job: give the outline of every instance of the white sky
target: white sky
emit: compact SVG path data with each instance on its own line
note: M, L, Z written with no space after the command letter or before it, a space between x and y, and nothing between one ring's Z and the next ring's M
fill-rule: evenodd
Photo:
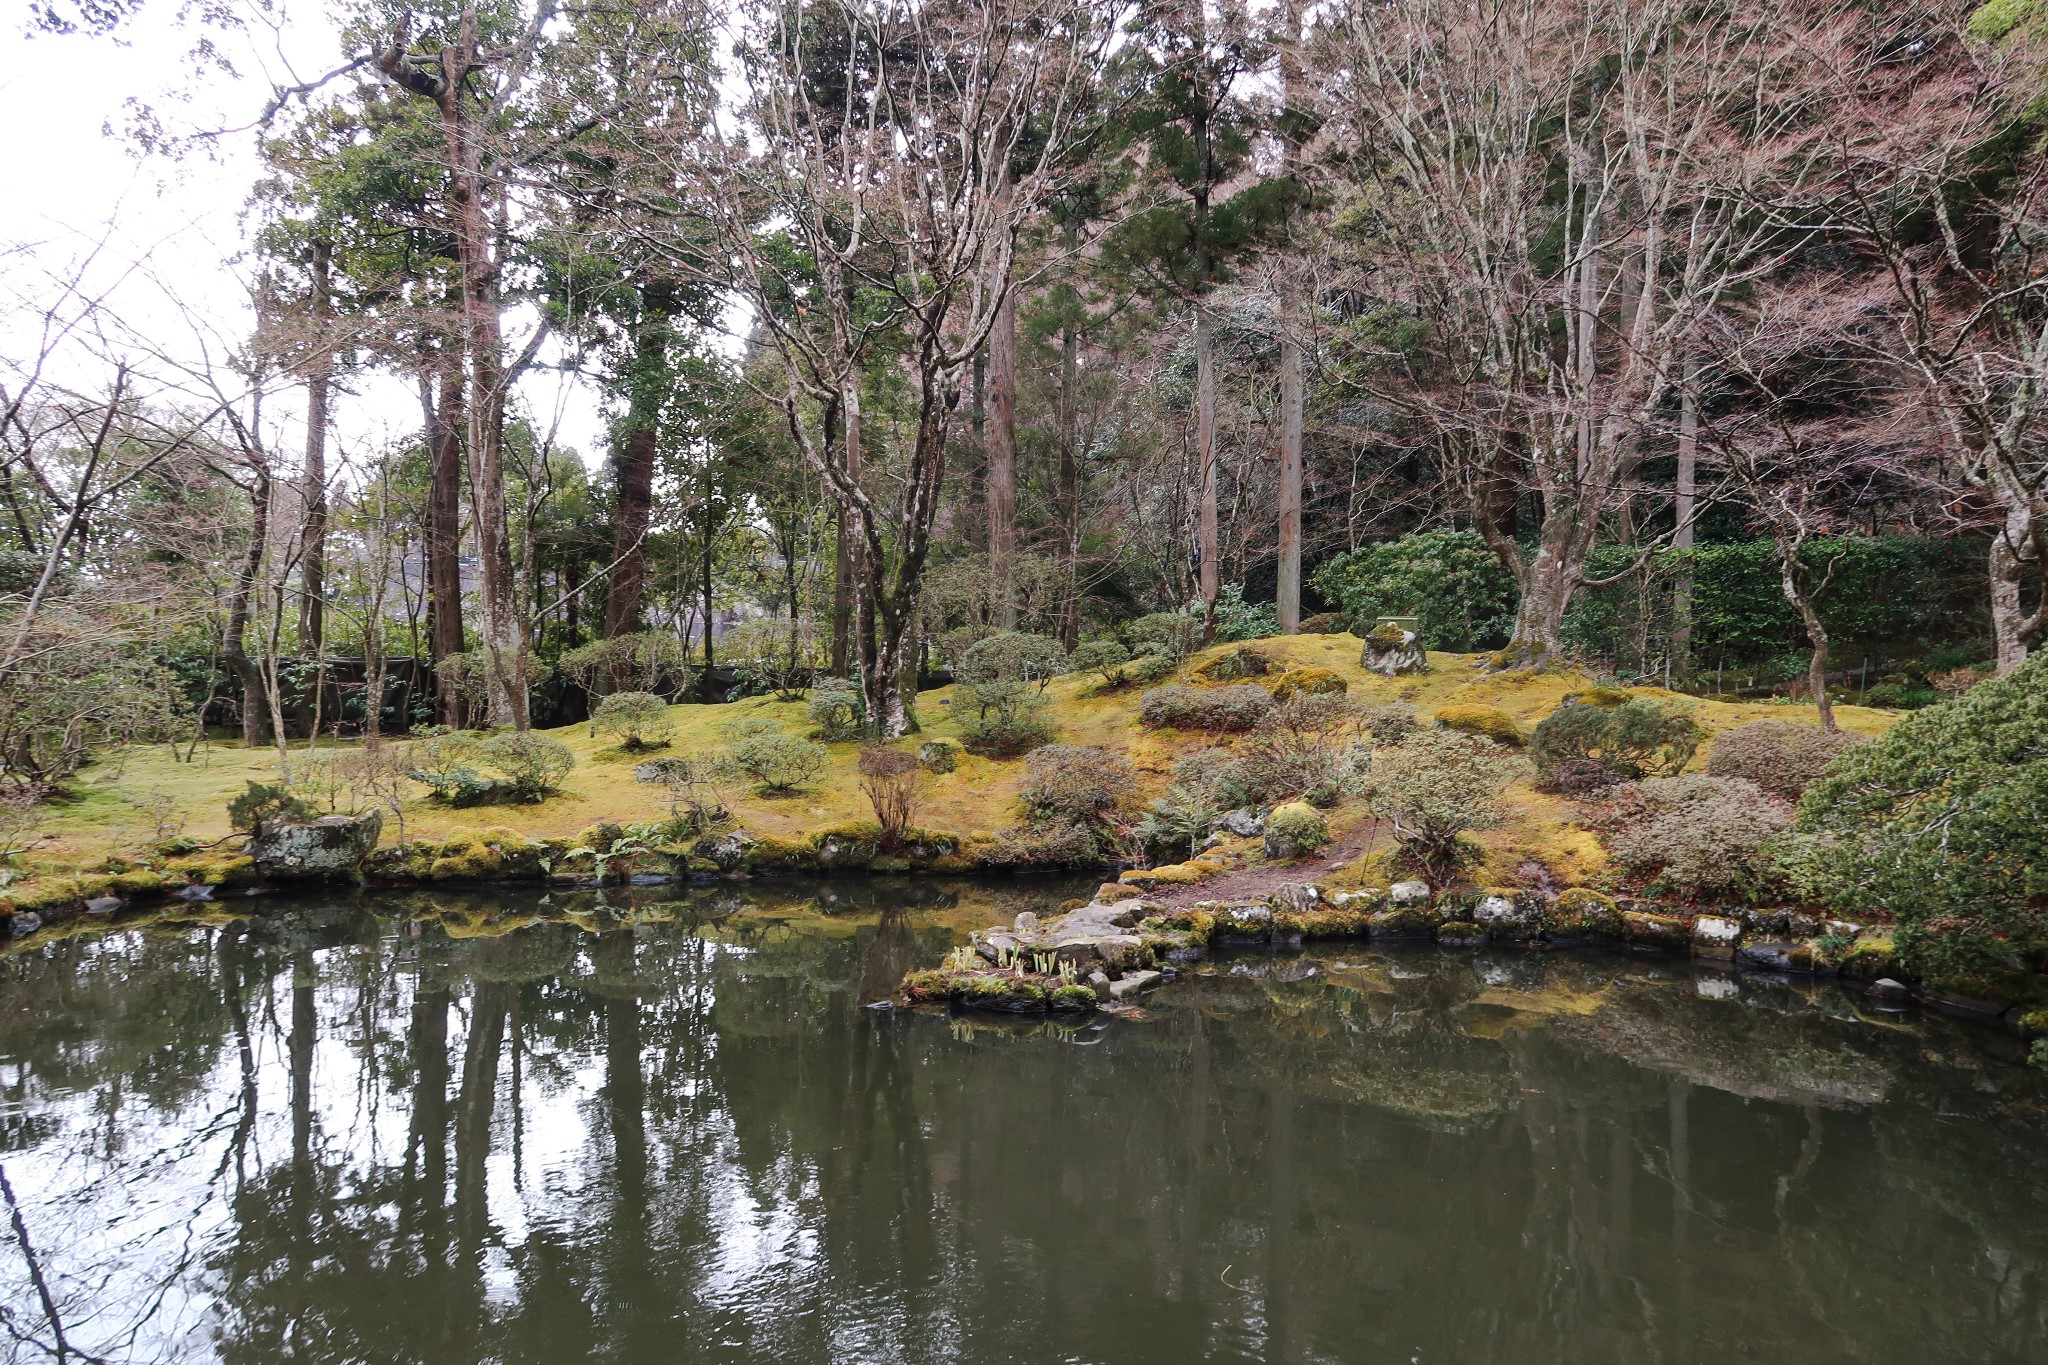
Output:
M88 291L112 287L109 309L130 329L168 351L185 354L197 347L192 320L228 343L247 335L251 321L245 285L243 209L258 171L252 133L221 139L212 156L146 157L120 135L131 95L157 105L170 131L244 125L260 112L274 85L310 80L339 64L338 29L319 0L278 0L279 26L213 35L239 75L194 71L186 62L197 32L177 25L178 0L150 0L118 41L82 36L22 39L11 12L0 23L0 125L9 132L5 195L0 198L0 248L29 247L0 257L0 283L11 296L46 297L54 279L84 275ZM420 426L418 403L408 382L365 375L335 402L335 435L345 456L408 437ZM595 463L605 454L596 393L542 372L522 387L534 417L544 430L560 411L559 439ZM280 425L274 448L289 452L304 440L293 402L271 405ZM93 364L73 353L58 370L60 379L90 387ZM11 360L34 345L15 325L0 341ZM78 266L104 235L107 245L84 273Z

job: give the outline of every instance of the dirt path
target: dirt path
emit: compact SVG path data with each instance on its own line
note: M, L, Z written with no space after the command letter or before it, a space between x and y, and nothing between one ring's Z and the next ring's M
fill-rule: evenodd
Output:
M1227 901L1254 900L1269 896L1283 884L1318 881L1345 867L1376 846L1383 831L1380 823L1367 821L1346 832L1315 860L1286 864L1261 864L1229 872L1199 883L1161 887L1141 895L1172 908L1183 908L1200 901L1222 900Z

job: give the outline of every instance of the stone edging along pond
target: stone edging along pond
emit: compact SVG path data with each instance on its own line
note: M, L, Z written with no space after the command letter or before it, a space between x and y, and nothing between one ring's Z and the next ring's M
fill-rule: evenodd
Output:
M1871 995L1916 1000L1946 1012L1999 1023L2028 1034L2048 1034L2048 1010L2029 1005L2013 1006L1917 988L1904 980L1888 929L1780 911L1728 910L1713 914L1674 914L1655 904L1574 888L1552 896L1526 889L1436 894L1418 880L1382 889L1330 890L1313 883L1290 883L1264 898L1204 901L1174 910L1144 899L1125 883L1105 883L1088 905L1042 924L1027 912L1012 926L991 926L936 968L910 972L901 984L905 1000L1018 1013L1115 1008L1167 983L1214 947L1296 947L1314 939L1472 948L1492 944L1547 950L1600 946L1676 952L1761 972L1826 976L1867 983Z
M1704 914L1574 887L1551 896L1531 889L1433 893L1419 880L1382 889L1336 890L1305 882L1284 884L1271 895L1166 908L1132 885L1158 875L1156 870L1102 885L1088 904L1040 925L1032 915L982 931L938 968L912 972L902 982L905 999L1011 1012L1113 1008L1171 980L1178 969L1216 947L1296 946L1311 940L1431 943L1454 949L1496 945L1548 950L1601 946L1680 952L1757 971L1830 976L1871 983L1870 990L2037 1035L2048 1034L2048 1008L1988 1001L1919 988L1901 971L1887 926L1833 921L1782 910L1723 909ZM796 841L731 831L675 847L645 847L615 823L598 823L571 839L538 840L494 829L378 847L382 821L374 813L276 827L252 839L246 855L163 859L161 867L97 873L0 890L0 916L16 940L52 924L161 899L195 901L338 882L390 889L435 885L546 884L581 887L714 881L806 873L977 875L1024 870L947 836L922 836L899 854L883 857L873 825L834 826Z

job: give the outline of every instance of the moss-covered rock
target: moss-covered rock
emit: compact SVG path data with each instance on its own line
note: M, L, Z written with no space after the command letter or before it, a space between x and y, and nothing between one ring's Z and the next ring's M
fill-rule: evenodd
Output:
M748 872L792 873L811 870L814 866L813 850L808 841L767 834L757 834L753 843L742 856L741 867Z
M1690 927L1684 918L1639 912L1622 912L1620 916L1620 932L1623 939L1634 945L1679 950L1690 949Z
M1267 817L1262 837L1264 853L1271 859L1295 859L1311 855L1330 843L1330 830L1322 814L1305 801L1292 801L1275 808Z
M1545 911L1545 932L1561 938L1608 937L1620 936L1623 928L1621 914L1614 900L1599 892L1583 888L1571 888L1560 893Z
M1286 701L1298 696L1345 694L1348 690L1348 682L1332 668L1312 666L1287 670L1271 680L1270 689L1276 701Z
M1483 946L1488 940L1488 931L1474 922L1462 920L1451 920L1439 924L1436 931L1437 943L1447 947L1470 947Z
M1872 981L1887 977L1898 978L1902 972L1895 943L1890 935L1881 933L1860 935L1841 955L1838 964L1841 975L1850 979Z
M1374 940L1427 940L1433 938L1441 917L1433 907L1425 903L1400 906L1369 914L1367 918L1369 936Z
M869 868L880 854L881 834L879 826L870 821L854 821L816 831L809 840L815 866L822 871L849 871Z

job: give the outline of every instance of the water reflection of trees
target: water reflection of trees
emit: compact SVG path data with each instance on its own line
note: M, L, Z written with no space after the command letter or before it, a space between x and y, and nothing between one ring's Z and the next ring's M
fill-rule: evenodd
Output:
M74 940L6 963L7 1165L38 1175L24 1212L48 1243L74 1339L123 1359L323 1360L1182 1358L1650 1359L1766 1341L1816 1360L2023 1355L2043 1327L2044 1201L2026 1166L2041 1129L2032 1082L1958 1030L1893 1033L1765 986L1736 1001L1703 998L1688 973L1642 974L1580 959L1341 955L1228 959L1156 999L1149 1020L1102 1029L963 1028L861 1008L964 927L1010 911L937 894L871 906L773 887L755 898L559 897L547 906L436 899L380 922L343 906L277 923L216 924L164 939ZM112 1213L155 1229L148 1237L71 1235ZM36 1313L11 1268L0 1283L23 1321ZM1911 1236L1872 1237L1877 1192L1885 1223Z

